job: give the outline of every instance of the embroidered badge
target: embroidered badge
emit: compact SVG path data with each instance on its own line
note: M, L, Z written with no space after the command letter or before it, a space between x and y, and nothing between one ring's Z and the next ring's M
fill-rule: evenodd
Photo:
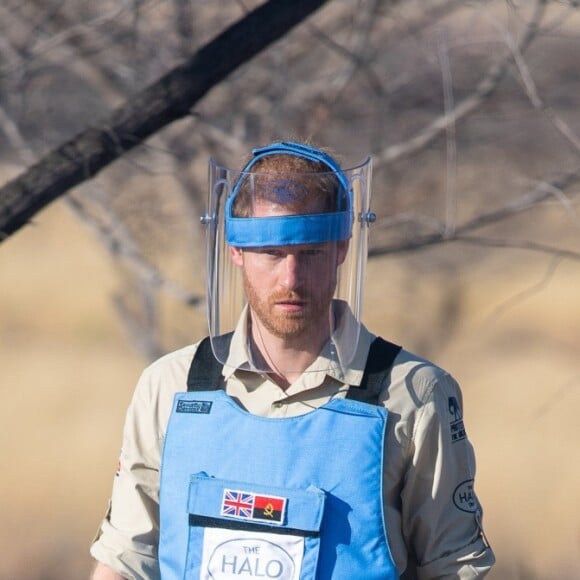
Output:
M283 522L286 505L286 498L275 496L260 495L245 491L225 489L223 496L221 510L221 515L242 519L280 524Z
M454 504L459 510L470 513L475 513L478 509L478 502L474 492L474 479L469 479L459 484L454 490L453 499Z
M222 502L221 514L227 516L244 519L251 519L254 505L254 495L246 492L225 489Z
M452 419L450 423L451 437L453 443L454 443L466 438L466 433L464 425L460 405L455 397L448 397L448 403L449 411L452 416Z
M285 498L270 496L256 495L254 499L254 506L252 515L252 519L262 521L277 523L282 523L286 502Z
M212 401L197 401L181 400L181 399L177 401L176 412L179 413L204 414L209 414L211 411Z

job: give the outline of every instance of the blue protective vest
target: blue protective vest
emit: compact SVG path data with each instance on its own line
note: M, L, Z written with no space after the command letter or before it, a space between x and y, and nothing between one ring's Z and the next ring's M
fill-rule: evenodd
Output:
M353 400L336 399L304 415L281 419L256 416L244 411L222 390L178 393L175 398L165 439L160 484L160 529L159 560L163 580L191 578L287 580L324 579L398 579L398 574L391 557L383 516L382 491L382 471L387 413L384 408Z

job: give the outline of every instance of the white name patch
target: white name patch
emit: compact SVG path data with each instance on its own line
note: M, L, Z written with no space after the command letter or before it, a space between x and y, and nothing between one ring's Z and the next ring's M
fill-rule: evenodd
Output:
M235 580L256 578L262 580L299 580L304 548L304 538L299 536L230 530L215 528L206 528L204 532L203 548L200 579L205 580Z

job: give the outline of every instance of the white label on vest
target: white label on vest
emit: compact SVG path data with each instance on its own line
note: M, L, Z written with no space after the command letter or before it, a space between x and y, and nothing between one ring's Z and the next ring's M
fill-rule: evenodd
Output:
M299 536L230 530L215 528L205 528L200 579L205 580L236 580L254 578L265 580L299 580L304 547L304 538Z

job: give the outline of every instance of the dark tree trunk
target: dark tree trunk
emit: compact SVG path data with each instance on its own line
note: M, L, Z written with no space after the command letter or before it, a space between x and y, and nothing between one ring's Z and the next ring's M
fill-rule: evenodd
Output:
M75 186L93 177L109 164L164 127L190 113L192 107L212 88L222 81L237 68L247 62L270 44L280 38L324 4L328 0L270 0L224 31L202 48L183 64L173 69L159 80L130 99L100 124L86 129L75 137L52 151L21 175L0 189L0 242L23 226L40 210Z

